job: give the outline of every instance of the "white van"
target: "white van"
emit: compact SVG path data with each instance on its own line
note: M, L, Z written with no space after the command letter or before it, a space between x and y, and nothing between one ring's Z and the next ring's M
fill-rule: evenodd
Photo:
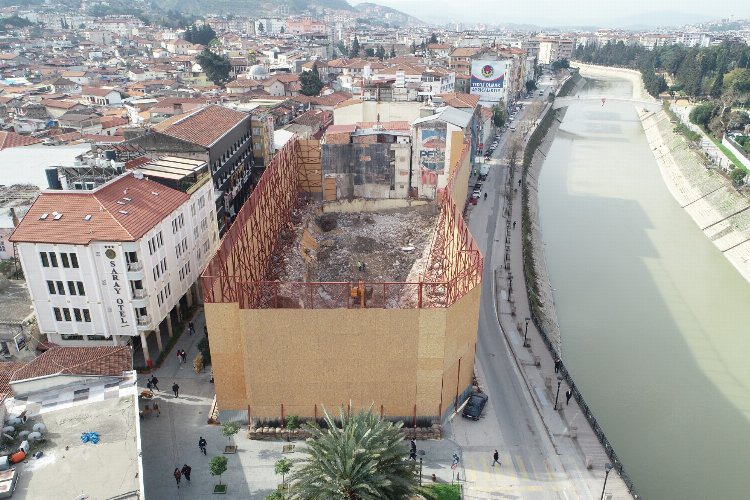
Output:
M511 131L515 131L516 130L516 126L515 125L511 125L510 128Z

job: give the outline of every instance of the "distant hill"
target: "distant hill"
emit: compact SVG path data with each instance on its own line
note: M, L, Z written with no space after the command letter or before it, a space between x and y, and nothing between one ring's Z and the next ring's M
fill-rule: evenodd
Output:
M381 20L395 26L413 26L428 25L424 21L405 13L395 9L370 2L356 4L353 8L360 12L366 18Z
M173 9L181 12L195 14L245 15L253 17L278 15L280 6L287 5L290 14L299 14L307 12L312 12L324 9L352 10L351 5L345 0L288 0L284 1L274 0L160 0L157 4L163 10Z

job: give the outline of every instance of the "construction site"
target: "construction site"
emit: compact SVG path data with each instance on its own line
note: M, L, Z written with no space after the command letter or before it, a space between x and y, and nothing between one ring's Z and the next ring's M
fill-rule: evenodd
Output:
M277 153L222 241L202 277L220 420L277 421L290 415L319 419L324 409L336 412L341 405L376 409L385 417L439 424L455 408L472 386L483 259L461 215L467 198L470 169L468 144L451 171L448 183L435 200L409 199L337 198L321 168L320 142L293 140Z

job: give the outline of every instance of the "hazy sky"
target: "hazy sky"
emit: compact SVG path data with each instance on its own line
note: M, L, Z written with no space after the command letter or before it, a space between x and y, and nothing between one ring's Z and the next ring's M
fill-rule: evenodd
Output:
M524 23L548 26L559 25L605 24L616 25L636 24L653 21L659 24L670 22L681 24L703 18L708 19L726 18L732 15L740 19L750 18L750 0L722 0L718 1L696 0L528 0L524 1L502 0L372 0L376 3L397 9L428 22L435 21L446 22L450 21L504 23ZM351 3L360 3L359 0L352 0ZM650 20L648 13L654 13Z

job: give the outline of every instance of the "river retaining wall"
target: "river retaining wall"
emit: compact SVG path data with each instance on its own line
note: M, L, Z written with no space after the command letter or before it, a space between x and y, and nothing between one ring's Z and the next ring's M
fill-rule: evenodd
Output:
M747 281L750 281L750 200L744 195L737 191L730 181L713 168L707 168L698 152L690 148L686 140L673 130L676 125L664 110L653 113L639 113L646 137L655 157L665 184L677 202L691 217L702 231L733 265Z

